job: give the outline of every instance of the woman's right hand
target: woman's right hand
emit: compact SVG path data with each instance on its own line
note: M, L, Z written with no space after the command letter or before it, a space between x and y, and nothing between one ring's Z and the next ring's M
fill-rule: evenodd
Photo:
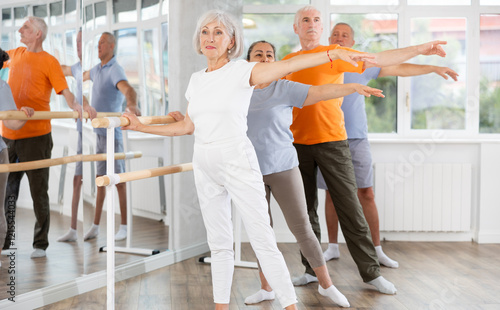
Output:
M126 112L121 115L129 120L129 125L121 127L122 130L130 130L139 131L139 127L143 125L135 114L130 112Z

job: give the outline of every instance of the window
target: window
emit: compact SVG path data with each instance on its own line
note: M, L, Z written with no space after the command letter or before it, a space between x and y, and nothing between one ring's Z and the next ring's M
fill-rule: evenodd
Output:
M85 8L85 28L90 31L91 30L93 29L93 17L94 19L93 10L93 5L91 4L92 5L87 5Z
M75 23L76 21L76 14L77 0L65 0L65 22L68 23Z
M500 133L500 54L498 38L500 38L500 15L489 15L483 14L480 19L480 85L479 89L480 99L479 131L482 133Z
M412 63L450 67L461 76L458 82L447 81L435 74L411 77L410 103L411 109L411 129L446 129L461 130L465 129L466 119L466 87L465 83L466 71L466 18L411 18L411 46L439 39L447 41L446 50L447 54L446 58L421 56L416 57Z
M58 1L60 2L50 3L50 20L52 25L61 24L63 23L63 16L62 11L63 13L63 8L62 1Z
M14 10L15 26L22 26L26 17L28 16L27 11L28 10L24 7L15 7Z
M106 3L104 2L97 2L99 3L95 3L95 26L96 28L107 25L106 24Z
M449 6L460 5L469 5L471 4L471 0L408 0L408 5L445 5Z
M169 1L167 0L163 0L162 5L162 15L167 15L169 11Z
M142 0L141 11L141 19L144 20L150 19L158 16L159 10L159 0Z
M143 88L145 91L144 95L144 100L141 107L142 112L146 115L159 115L165 111L161 89L161 82L158 51L159 47L158 38L158 31L155 27L154 29L143 30L142 43L143 67L143 84L144 82Z
M122 0L113 0L113 5L114 21L117 22L133 22L137 21L136 1Z
M399 4L399 0L330 0L331 5L391 5L389 6L397 5Z
M47 6L45 5L38 5L33 7L33 15L37 17L44 18L46 21L47 13Z
M276 51L276 59L279 60L291 52L296 51L300 49L300 44L297 36L293 30L294 14L244 14L243 18L244 36L246 51L253 42L261 40L265 40L275 45Z
M353 29L355 33L354 37L355 43L354 49L364 52L379 52L385 50L398 48L397 28L398 20L398 16L394 14L331 14L331 30L339 22L343 22L349 24ZM381 77L374 80L370 81L369 86L382 89L386 98L381 98L373 96L365 99L366 110L369 132L382 133L388 133L397 132L397 77Z
M161 27L162 37L162 54L163 66L164 94L164 106L165 106L163 114L167 114L169 106L168 103L169 103L168 96L169 91L168 84L168 23L162 23ZM158 114L162 116L162 113Z
M2 9L2 26L12 26L12 15L11 8L6 8Z
M116 46L116 57L117 61L123 68L127 77L129 83L135 90L137 94L140 94L140 79L138 69L138 61L139 59L137 41L138 43L137 34L137 28L128 28L126 29L121 29L115 32L114 34L117 41ZM142 109L141 105L138 106Z
M260 4L269 5L275 5L294 4L303 4L305 5L310 4L310 0L244 0L243 3L245 5L262 5Z

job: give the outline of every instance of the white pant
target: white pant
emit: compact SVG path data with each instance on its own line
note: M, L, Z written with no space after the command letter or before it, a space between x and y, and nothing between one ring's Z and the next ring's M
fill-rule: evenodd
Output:
M193 167L198 196L204 221L207 231L208 244L211 250L213 292L215 303L229 304L234 265L233 236L233 227L231 217L231 198L240 213L253 249L258 259L266 278L276 294L282 306L286 307L297 302L295 292L283 256L277 247L276 240L270 221L264 186L256 155L249 138L245 137L226 141L208 144L194 144Z

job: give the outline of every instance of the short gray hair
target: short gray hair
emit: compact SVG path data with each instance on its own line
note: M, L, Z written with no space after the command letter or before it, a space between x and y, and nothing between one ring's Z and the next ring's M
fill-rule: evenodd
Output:
M332 33L333 31L333 30L336 26L343 25L341 26L346 26L350 29L352 38L354 39L354 35L355 33L352 27L348 24L343 22L338 22L340 23L336 23L332 29Z
M298 10L295 15L294 23L297 27L300 21L300 16L301 16L303 12L311 11L313 10L319 12L319 10L315 8L315 7L311 5L308 5Z
M100 35L103 36L101 35L106 35L108 38L108 42L112 44L116 45L116 39L114 35L112 33L108 32L104 32Z
M43 19L39 17L29 16L28 19L33 26L38 30L42 32L42 42L44 41L47 35L48 31L48 27L44 20Z
M234 17L228 13L220 10L210 10L201 16L198 20L193 38L193 45L197 53L202 55L200 41L201 28L214 21L221 25L225 27L227 32L230 37L234 39L234 43L233 47L229 50L230 52L228 55L229 59L239 58L243 53L244 48L243 33L241 23L238 23Z

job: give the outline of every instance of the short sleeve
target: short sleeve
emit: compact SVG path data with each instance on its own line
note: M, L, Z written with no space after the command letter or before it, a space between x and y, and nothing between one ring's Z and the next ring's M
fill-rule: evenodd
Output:
M288 96L288 102L290 102L292 107L302 108L305 101L307 97L309 89L310 89L311 85L285 80L280 80L282 84L283 84L285 88L285 92Z
M113 66L113 69L111 73L111 81L112 81L114 86L117 87L117 84L121 81L128 81L123 68L121 66L117 65L118 66Z
M2 98L0 106L0 111L2 111L17 110L10 87L6 82L0 81L0 98Z

